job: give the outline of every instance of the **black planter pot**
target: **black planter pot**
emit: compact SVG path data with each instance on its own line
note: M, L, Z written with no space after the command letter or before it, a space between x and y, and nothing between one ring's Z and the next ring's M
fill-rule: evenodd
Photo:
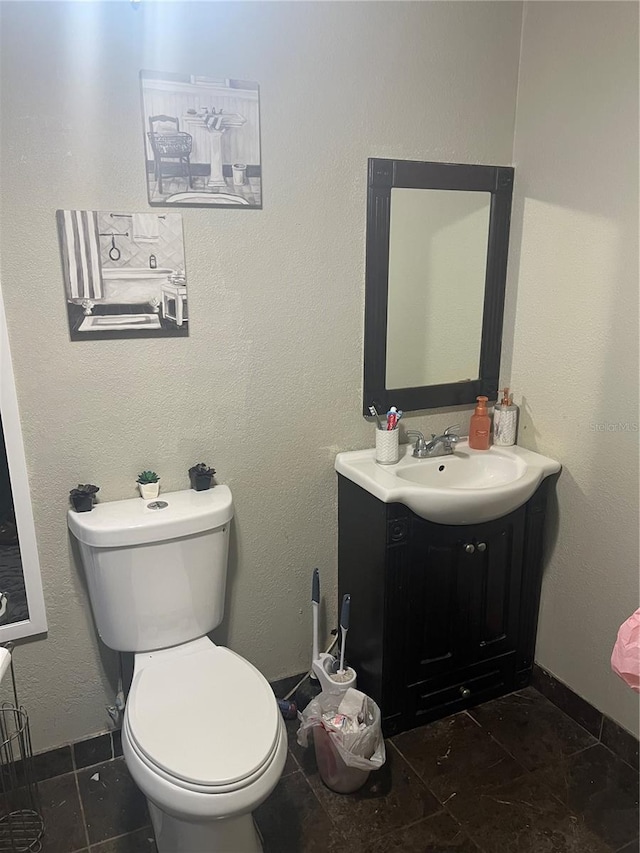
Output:
M92 510L93 506L93 497L90 495L83 495L79 496L72 496L71 499L73 507L76 512L87 512Z
M191 489L198 491L209 490L211 487L212 477L207 475L198 475L190 474Z

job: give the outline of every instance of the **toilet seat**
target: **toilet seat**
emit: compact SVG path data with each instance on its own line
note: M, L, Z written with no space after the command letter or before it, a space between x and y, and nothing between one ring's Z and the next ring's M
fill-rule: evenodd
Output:
M272 762L278 746L280 731L278 707L273 692L263 675L247 661L228 649L216 646L205 637L188 644L147 655L134 678L127 703L125 723L132 746L141 761L160 776L180 788L201 793L221 793L235 791L249 785L258 778Z

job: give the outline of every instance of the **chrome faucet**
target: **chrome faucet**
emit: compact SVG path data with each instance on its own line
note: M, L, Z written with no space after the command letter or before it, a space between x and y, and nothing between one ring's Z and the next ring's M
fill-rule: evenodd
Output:
M417 458L432 458L446 455L450 455L454 452L455 446L461 439L460 435L456 431L460 429L458 424L447 427L442 435L432 434L430 442L426 440L422 432L418 431L407 431L407 435L411 435L418 436L413 450L412 455Z

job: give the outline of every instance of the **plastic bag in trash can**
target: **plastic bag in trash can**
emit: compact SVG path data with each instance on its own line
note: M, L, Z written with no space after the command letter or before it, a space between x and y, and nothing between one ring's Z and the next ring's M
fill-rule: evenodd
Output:
M345 695L336 695L322 692L309 703L300 716L302 721L297 734L297 742L304 747L308 746L308 736L315 726L322 726L327 732L328 736L342 759L347 766L365 771L377 770L384 764L386 756L384 741L381 728L381 716L379 707L372 699L359 691L350 688ZM355 731L337 731L327 719L331 715L335 715L341 702L346 696L350 696L355 700L362 703L362 729Z

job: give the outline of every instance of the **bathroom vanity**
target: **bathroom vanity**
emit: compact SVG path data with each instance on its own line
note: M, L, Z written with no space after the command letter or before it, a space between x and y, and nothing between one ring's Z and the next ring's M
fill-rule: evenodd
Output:
M464 448L455 460L451 457L415 462L408 447L398 466L376 466L371 450L338 455L339 557L339 596L351 593L352 609L347 655L358 676L358 686L381 706L384 734L389 736L445 716L528 685L532 671L542 573L543 533L547 500L560 464L520 448L513 448L514 456L529 461L514 482L525 480L540 459L537 475L529 479L528 497L522 504L496 518L475 523L438 523L416 514L405 501L418 505L420 492L439 491L437 507L447 504L447 492L459 492L461 502L476 496L478 505L465 510L465 518L481 517L501 488L506 495L513 483L477 488L448 487L445 478L454 466L463 470L480 457ZM411 484L397 501L390 485L394 480ZM401 478L417 470L422 472L423 485ZM487 463L503 455L494 447L486 456ZM449 519L456 516L455 494L452 499ZM439 486L425 485L432 474ZM419 507L422 515L431 515L430 510Z
M349 592L352 604L347 655L358 676L358 686L380 704L386 736L417 726L527 685L532 671L541 583L543 531L548 495L560 463L518 446L475 451L465 441L447 442L442 457L414 458L410 446L401 447L398 463L377 465L373 449L341 453L335 458L339 487L339 596ZM458 164L371 158L368 165L363 413L386 412L392 405L407 411L472 404L479 395L497 399L514 169L510 166Z

